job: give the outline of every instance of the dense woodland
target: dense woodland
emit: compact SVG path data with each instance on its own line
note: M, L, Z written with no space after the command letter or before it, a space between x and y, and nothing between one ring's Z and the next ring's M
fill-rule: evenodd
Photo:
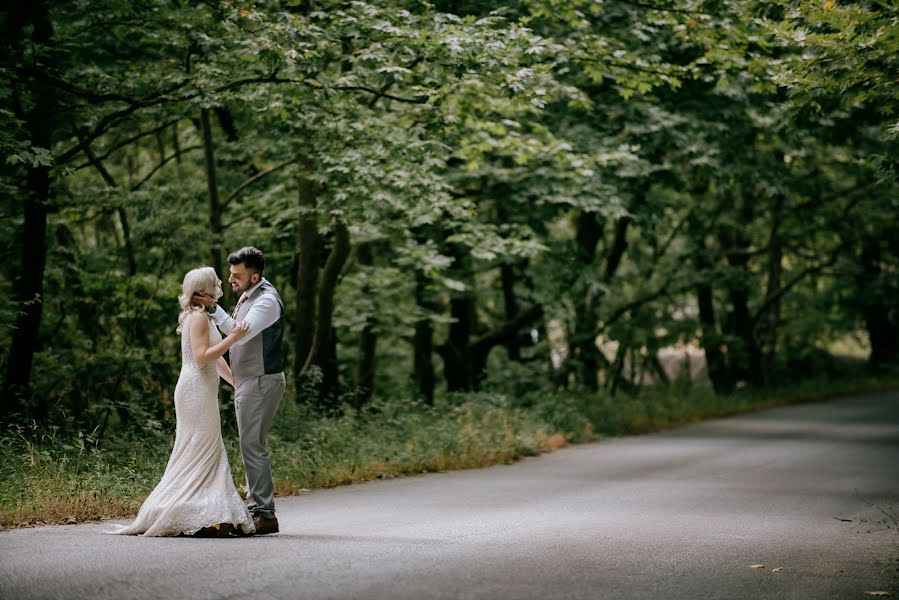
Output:
M872 369L884 369L899 358L899 8L891 1L701 0L320 1L29 0L3 9L0 88L3 272L0 297L1 420L109 433L150 421L173 422L172 394L180 367L177 297L185 271L209 264L225 278L228 252L252 244L267 254L266 275L282 293L287 311L288 400L331 409L368 406L376 397L426 403L479 389L623 394L688 376L690 363L675 373L660 360L660 350L696 348L715 393L775 386L839 367L832 344L857 339ZM236 299L228 289L222 303L229 311Z

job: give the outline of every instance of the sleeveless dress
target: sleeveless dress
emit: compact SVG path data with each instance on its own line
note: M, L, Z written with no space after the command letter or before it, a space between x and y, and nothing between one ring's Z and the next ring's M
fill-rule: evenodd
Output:
M200 369L191 350L189 325L192 318L209 319L204 312L193 311L185 318L181 332L182 367L174 396L176 415L176 435L173 450L161 480L142 505L134 522L107 533L153 536L173 536L183 533L189 535L211 525L228 523L248 534L255 531L252 517L235 487L222 437L218 398L219 377L215 362ZM212 322L209 322L209 345L217 344L223 338Z

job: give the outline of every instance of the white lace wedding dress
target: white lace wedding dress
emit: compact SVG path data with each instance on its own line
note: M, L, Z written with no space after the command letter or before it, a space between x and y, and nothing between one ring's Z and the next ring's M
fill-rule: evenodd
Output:
M228 523L248 534L255 531L251 515L235 487L222 437L218 400L219 377L215 363L200 369L191 352L189 319L207 318L204 312L194 311L185 318L181 333L182 366L174 397L176 413L176 436L173 450L162 479L142 505L134 522L127 526L121 526L108 533L153 536L173 536L183 533L189 535L212 525ZM216 327L210 321L209 332L210 347L223 339Z

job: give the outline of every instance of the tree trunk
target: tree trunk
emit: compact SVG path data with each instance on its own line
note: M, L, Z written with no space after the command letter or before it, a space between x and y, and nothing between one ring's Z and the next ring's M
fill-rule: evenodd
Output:
M204 107L201 111L201 127L203 140L205 169L207 182L208 212L208 220L210 235L210 265L220 277L226 278L222 270L223 262L222 238L223 228L219 194L218 190L214 148L209 110ZM228 286L222 286L228 297L228 304L231 300Z
M530 306L508 320L472 339L477 328L474 297L466 296L451 300L451 316L455 319L451 325L447 342L437 349L443 359L448 391L470 391L478 388L486 373L487 360L492 349L498 345L504 345L512 338L517 338L522 328L532 326L543 314L542 307L538 305Z
M302 162L303 171L299 179L299 244L296 280L295 337L294 376L295 381L299 381L304 367L312 349L315 332L315 317L317 309L318 284L320 264L320 249L321 243L318 231L317 209L317 190L315 184L311 179L311 161L305 158Z
M736 337L739 343L730 345L728 360L732 374L735 378L745 380L757 387L763 385L762 364L762 354L755 336L755 321L749 308L749 289L753 282L753 275L748 267L749 258L747 252L750 247L750 241L741 233L736 231L724 232L719 236L730 267L739 270L741 276L728 285L728 296L732 307L731 318L727 324L726 331Z
M717 330L712 288L706 283L697 284L696 290L699 313L699 319L702 333L701 344L705 352L708 376L717 395L724 395L732 393L735 388L735 384L731 376L723 353L721 349L721 337Z
M658 356L658 348L651 348L649 355L647 358L647 363L649 367L655 374L660 384L667 386L670 384L670 379ZM688 379L689 384L689 370L687 371Z
M712 287L702 275L696 286L696 291L701 333L700 343L704 350L707 368L707 373L716 394L723 395L732 393L735 388L735 382L731 374L726 356L722 350L722 337L717 328L717 320ZM710 250L705 240L706 226L697 219L690 221L691 234L694 240L695 248L693 255L693 259L696 269L700 274L710 271L713 265L712 261L709 256Z
M784 201L784 197L779 195L772 210L769 241L767 284L766 291L766 299L771 301L766 314L762 315L763 323L761 338L761 342L763 349L762 368L765 384L769 383L769 375L773 367L777 349L777 341L781 312L781 302L779 297L775 298L775 294L780 290L782 278L782 272L783 250L780 231Z
M514 266L509 264L503 264L501 267L501 282L503 294L505 314L506 319L512 319L519 311L518 303L514 288L515 280ZM517 361L520 360L520 348L519 341L517 336L513 336L505 344L509 359Z
M182 161L182 156L179 135L179 127L178 123L175 123L172 128L172 144L175 157L175 162L176 174L179 179L183 178Z
M474 390L475 384L473 362L469 342L475 328L475 302L472 296L465 296L452 298L450 304L450 310L453 321L450 325L448 338L446 342L439 350L444 362L444 373L448 392Z
M628 216L623 216L616 222L614 239L606 261L606 268L604 276L605 281L608 282L613 278L622 260L625 252L628 246L627 238L627 234L632 218Z
M123 206L116 209L123 236L123 244L127 262L129 276L134 277L137 271L136 261L130 231L130 226L127 214ZM85 148L85 154L91 163L101 176L109 188L114 189L119 187L107 169L88 145Z
M730 289L728 293L732 309L732 332L740 340L738 348L730 347L731 359L731 367L735 375L740 379L745 379L755 387L763 385L763 379L761 367L762 361L761 353L755 339L754 332L754 322L748 306L749 296L747 291L742 285Z
M322 370L322 381L319 394L319 398L329 400L333 403L341 394L337 348L338 341L336 328L329 322L326 345L323 349L319 361L320 366Z
M48 209L51 199L49 166L28 166L23 196L24 218L21 252L21 271L15 285L18 307L2 392L3 397L0 417L5 422L13 412L24 412L29 390L43 307L43 282L47 256L47 239ZM57 107L56 92L37 80L24 79L16 86L13 110L28 132L32 146L40 148L52 149L53 121ZM6 25L17 48L25 45L42 47L51 43L53 32L45 2L35 0L31 2L13 2L8 9ZM38 398L33 417L44 422L49 414L46 399ZM31 107L27 111L20 100L23 95L30 96ZM32 62L35 57L14 56L16 63Z
M882 276L882 252L878 239L864 239L859 259L861 271L857 288L861 296L859 304L869 338L871 349L869 364L873 370L878 371L899 360L899 324L891 316L891 306L877 282Z
M228 142L235 142L239 140L239 138L233 117L230 111L227 107L219 106L214 109L219 125L225 134L225 137Z
M349 256L351 246L349 230L345 224L337 223L335 227L334 242L321 275L318 288L317 311L315 322L315 333L311 349L300 377L313 365L322 369L322 385L319 400L329 400L339 396L339 377L336 359L336 337L333 329L332 320L334 305L334 296L339 276Z
M433 326L429 314L435 309L427 293L427 280L421 272L416 272L416 283L415 294L417 306L426 313L425 317L418 320L415 324L413 344L413 363L415 386L418 395L428 405L433 405L435 382L435 377L432 359L433 349Z
M97 339L101 333L96 304L89 294L85 293L82 282L81 264L77 249L77 242L69 226L62 221L55 226L56 252L61 262L60 268L66 292L61 313L60 326L65 315L75 315L78 334L92 340ZM71 411L72 420L75 427L86 425L83 418L89 406L90 399L95 394L92 370L86 370L87 380L80 380L71 387L71 393L67 399L66 411ZM59 331L60 327L54 327L52 331Z
M373 315L369 315L360 334L359 343L359 353L355 371L356 399L357 407L365 403L370 399L374 389L377 337L374 331L375 320ZM357 245L357 256L359 264L370 269L374 263L374 258L372 248L372 242ZM373 292L367 284L362 290L365 295L372 296Z
M574 338L576 341L569 355L577 361L579 382L590 391L597 391L599 383L598 379L600 359L594 333L597 322L593 300L585 292L577 299L575 310ZM602 227L598 220L596 213L584 211L579 214L575 223L575 250L578 263L588 268L594 262L597 244L602 235Z
M533 305L519 312L493 329L483 333L476 339L469 343L469 351L474 384L476 388L486 373L487 359L492 348L498 345L507 345L510 339L520 340L519 332L526 327L531 327L535 321L541 318L543 314L542 307L538 305Z
M294 380L298 382L312 350L312 343L315 338L315 318L318 294L318 276L321 263L321 240L318 232L317 197L318 190L311 178L311 161L307 159L303 161L304 172L300 175L298 204L300 208L299 225L299 248L297 264L297 291L295 319L295 341L293 370Z

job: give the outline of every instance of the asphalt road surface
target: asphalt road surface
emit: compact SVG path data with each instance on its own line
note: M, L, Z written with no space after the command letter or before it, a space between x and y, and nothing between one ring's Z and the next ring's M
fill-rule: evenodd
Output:
M785 599L865 598L868 591L893 591L899 561L899 535L887 514L899 514L899 392L802 405L702 423L662 433L572 447L511 465L372 483L320 491L277 500L282 533L273 536L219 540L105 536L108 523L0 531L0 597L121 599L290 598L482 598L486 599L707 598Z

